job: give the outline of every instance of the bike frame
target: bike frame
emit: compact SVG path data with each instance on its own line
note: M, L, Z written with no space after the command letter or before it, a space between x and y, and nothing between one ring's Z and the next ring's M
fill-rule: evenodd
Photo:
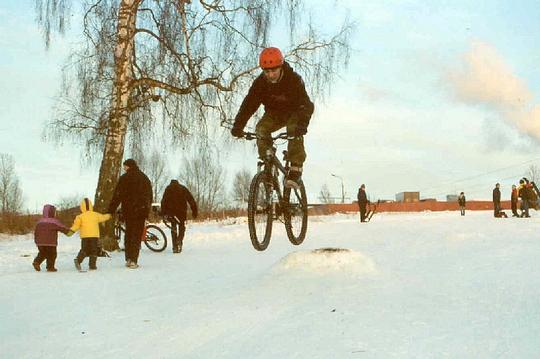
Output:
M274 141L278 139L290 139L286 132L284 132L270 138L272 142L272 146L267 150L266 155L263 161L259 161L257 165L258 169L258 172L264 172L269 184L272 186L272 192L277 193L277 202L280 212L284 202L282 191L285 182L285 178L289 169L289 161L287 158L287 151L284 151L284 159L285 165L283 165L276 155L277 148L274 145ZM245 133L245 138L249 140L254 139L263 139L267 140L269 138L263 138L255 133ZM273 208L273 214L275 220L279 217L275 207ZM279 171L283 176L282 182L279 179ZM275 188L274 183L278 184L277 188ZM271 197L272 205L274 202Z

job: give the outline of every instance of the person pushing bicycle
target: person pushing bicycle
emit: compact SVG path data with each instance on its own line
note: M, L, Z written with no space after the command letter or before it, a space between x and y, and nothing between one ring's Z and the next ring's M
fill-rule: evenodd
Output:
M294 71L284 58L280 50L274 47L268 47L263 50L259 57L259 65L263 72L253 81L248 93L244 99L236 116L231 131L232 136L240 138L244 135L243 130L248 121L262 103L266 111L256 126L256 134L263 138L257 140L259 158L263 159L267 151L272 145L271 136L273 132L285 127L290 138L288 144L288 155L291 165L286 182L287 186L297 188L302 174L303 164L306 158L306 153L304 148L303 137L307 132L307 128L314 110L314 105L307 94L304 83L300 75Z

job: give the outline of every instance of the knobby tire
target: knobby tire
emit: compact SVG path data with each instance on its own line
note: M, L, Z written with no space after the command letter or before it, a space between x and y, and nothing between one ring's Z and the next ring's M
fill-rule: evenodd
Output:
M270 241L272 230L273 213L272 206L272 192L270 189L265 172L260 172L253 177L250 187L248 202L248 225L250 237L253 247L260 252L266 249Z

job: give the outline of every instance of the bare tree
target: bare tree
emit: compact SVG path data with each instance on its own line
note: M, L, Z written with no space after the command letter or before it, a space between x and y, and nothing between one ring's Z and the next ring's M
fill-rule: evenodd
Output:
M200 213L205 213L209 214L219 209L224 201L224 185L225 171L220 162L218 152L212 150L207 147L194 149L191 156L184 158L182 167L179 173L179 179L190 191L193 195Z
M148 157L143 157L139 164L141 168L151 181L153 188L153 201L156 202L160 201L162 195L166 185L167 185L168 176L167 165L165 156L156 149L154 149Z
M329 89L338 70L348 64L349 48L348 39L353 27L346 19L334 36L325 39L317 31L318 27L311 23L312 16L301 16L302 0L102 0L87 0L79 7L71 6L71 0L36 0L37 22L43 31L46 45L49 45L51 31L65 32L71 13L81 10L84 44L75 48L63 73L63 84L49 138L73 136L85 144L87 153L101 153L101 163L95 201L97 210L104 211L111 199L119 174L126 141L133 147L142 146L152 136L152 129L159 123L170 132L171 143L181 143L196 136L208 139L216 118L226 119L244 91L240 91L255 76L257 69L255 59L261 48L269 43L268 35L274 26L283 26L290 35L290 44L286 52L286 59L300 69L314 94L323 94ZM109 227L109 238L104 240L105 246L115 244Z
M233 181L231 194L234 201L240 206L245 206L248 200L250 185L253 175L246 169L242 169L236 173Z
M22 207L22 191L20 186L18 177L15 171L15 163L12 156L4 153L0 153L0 213L4 214L7 213L14 213L20 211Z
M331 193L327 184L325 182L321 188L320 192L319 193L319 199L321 203L326 204L330 204L334 202Z
M533 164L534 165L530 165L526 174L526 176L529 180L530 181L537 183L540 179L540 168L537 166Z
M74 195L67 196L63 196L61 197L56 205L57 210L59 211L63 211L68 210L79 207L82 200L83 200L84 196L79 194L72 194Z

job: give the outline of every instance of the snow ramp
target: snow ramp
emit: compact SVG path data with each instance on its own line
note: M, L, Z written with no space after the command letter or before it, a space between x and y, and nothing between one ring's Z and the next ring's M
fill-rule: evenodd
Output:
M289 254L280 260L273 268L274 271L283 272L307 272L317 274L348 273L353 275L376 273L376 266L373 260L360 252L348 249L338 248L320 248L308 252L300 251Z

